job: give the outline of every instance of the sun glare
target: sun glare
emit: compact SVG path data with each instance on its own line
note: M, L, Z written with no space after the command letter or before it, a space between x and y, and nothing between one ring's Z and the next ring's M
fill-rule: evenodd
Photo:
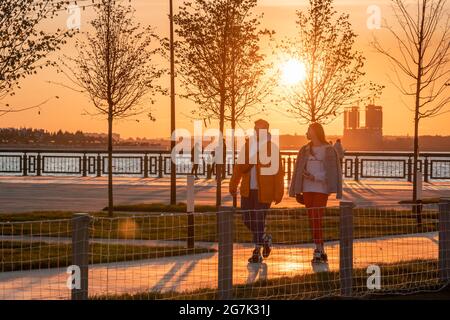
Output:
M287 61L281 65L281 85L295 85L302 81L304 81L306 77L306 69L304 64L300 61L296 59L292 58Z

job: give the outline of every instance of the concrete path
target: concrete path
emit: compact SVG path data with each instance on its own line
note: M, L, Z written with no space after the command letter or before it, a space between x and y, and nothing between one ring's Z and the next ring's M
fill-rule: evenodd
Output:
M90 265L89 280L89 295L117 294L143 292L177 292L190 291L202 288L216 288L217 282L217 253L207 253L198 255L95 265ZM253 246L246 244L234 244L234 276L233 280L234 284L252 283L262 279L273 279L286 276L304 275L329 270L333 271L338 270L339 262L339 242L331 242L326 244L326 250L329 256L329 263L326 269L314 269L310 262L313 249L312 244L294 245L275 245L272 255L263 264L248 264L247 259L251 252ZM438 259L438 233L428 233L389 237L354 240L354 267L359 268L381 263L390 263L420 259ZM67 299L71 296L66 286L67 276L65 268L16 272L6 272L0 274L0 299ZM315 290L319 284L311 282L311 290ZM276 297L276 286L272 291L273 297Z
M89 212L102 210L107 205L107 182L106 177L40 177L0 176L0 213L7 213L52 210L60 210ZM357 182L348 180L344 182L344 198L359 204L397 203L398 200L411 198L412 187L411 183L400 181L365 181ZM116 204L130 204L156 202L168 203L169 199L169 188L170 182L168 178L143 178L115 177L114 195ZM215 181L202 179L196 182L196 204L215 204ZM424 197L450 197L450 181L444 182L424 183ZM186 179L177 179L177 200L181 202L186 200ZM223 184L222 189L223 201L225 205L230 205L232 200L228 193L228 179ZM289 198L286 193L284 200L278 207L293 207L297 206L295 199ZM337 201L331 197L329 206L337 205Z

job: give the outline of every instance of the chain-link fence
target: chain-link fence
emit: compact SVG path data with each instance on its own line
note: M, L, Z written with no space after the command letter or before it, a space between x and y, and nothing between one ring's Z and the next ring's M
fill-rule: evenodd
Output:
M226 208L214 213L191 213L131 215L122 214L112 218L101 215L76 214L70 219L0 223L0 299L249 299L313 299L331 297L364 297L377 294L401 294L440 289L448 285L450 273L450 201L446 200L436 205L401 205L354 207L352 203L342 202L340 207L307 209L303 208L256 211L244 211ZM327 260L313 261L315 248L323 242ZM255 248L262 258L254 260Z

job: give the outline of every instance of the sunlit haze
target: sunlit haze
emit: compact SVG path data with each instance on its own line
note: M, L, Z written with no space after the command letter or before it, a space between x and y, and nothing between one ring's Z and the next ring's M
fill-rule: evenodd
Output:
M285 62L281 64L281 68L280 68L282 73L281 78L281 85L285 85L290 86L295 85L304 80L306 76L306 71L304 63L296 59L292 58Z
M18 113L11 113L0 117L0 127L32 127L55 131L59 130L93 132L107 132L107 123L104 118L90 115L96 111L87 97L81 93L69 89L72 85L65 76L56 73L55 68L47 68L23 81L15 96L3 102L19 107L32 106L51 99L38 110L34 109ZM335 0L334 5L338 13L348 13L354 30L358 35L355 45L356 50L361 50L367 59L365 65L366 79L386 86L382 96L375 103L383 107L383 132L387 135L412 135L414 131L413 112L414 99L400 94L391 80L395 82L396 77L391 65L386 58L375 52L370 43L374 35L379 38L392 50L398 50L397 46L384 30L372 29L367 28L368 8L374 2L366 0ZM114 132L124 137L168 138L170 134L170 98L166 96L158 96L152 109L152 115L156 118L156 122L151 122L145 114L122 121L117 121L114 125ZM307 0L287 1L264 0L259 2L256 14L264 13L262 27L276 31L275 38L276 42L296 35L296 10L306 10ZM169 26L168 16L169 0L132 0L131 3L136 9L135 19L142 24L151 24L162 37L168 36ZM271 128L279 128L282 134L305 134L306 126L298 122L281 106L269 104L263 112L258 112L257 117L270 119ZM420 126L420 135L450 135L449 118L450 112L441 116L422 120ZM190 101L177 97L176 106L176 127L193 130L193 121L192 110L199 108ZM281 66L284 84L295 84L304 77L302 62L291 60ZM327 134L343 134L343 117L340 113L337 118L326 127ZM62 12L59 17L47 23L46 28L65 28L70 13ZM389 21L395 19L387 0L375 2L381 9L382 18ZM90 31L89 22L93 16L93 9L87 8L81 14L81 31ZM64 54L73 55L73 39L70 39L61 51L51 55L55 60ZM164 77L160 84L169 89L170 82L168 77ZM161 58L157 62L168 68L169 62ZM244 122L239 125L245 129L253 125L249 122ZM174 0L175 12L183 0ZM271 57L271 50L262 44L266 54ZM181 89L177 80L177 91L181 94ZM209 126L217 126L213 121Z

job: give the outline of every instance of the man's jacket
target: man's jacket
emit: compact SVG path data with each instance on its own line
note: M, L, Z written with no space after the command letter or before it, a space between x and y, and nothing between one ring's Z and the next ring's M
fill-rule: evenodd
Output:
M245 164L240 161L236 164L235 164L232 177L229 186L229 191L233 194L237 192L237 188L241 182L240 191L241 197L249 197L250 193L250 182L251 170L253 166L256 166L256 173L258 189L258 199L260 203L270 204L273 202L278 203L282 200L284 192L284 166L279 152L279 148L273 143L269 139L267 148L269 153L274 152L278 153L279 158L278 169L274 175L266 175L261 173L262 168L271 166L271 164L264 165L260 163L259 158L256 164L250 164L248 155L249 145L248 141L246 142L245 149Z

